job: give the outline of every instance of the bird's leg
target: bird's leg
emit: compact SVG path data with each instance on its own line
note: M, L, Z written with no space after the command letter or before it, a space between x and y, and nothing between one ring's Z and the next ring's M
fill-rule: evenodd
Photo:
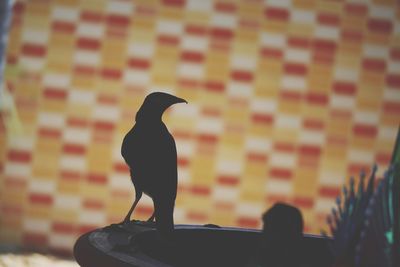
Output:
M128 213L122 223L122 224L126 224L130 222L130 218L132 214L132 213L139 201L142 195L142 191L137 189L135 186L136 191L136 195L135 200L130 209Z
M151 216L147 221L148 222L154 222L155 216L155 212L153 212Z

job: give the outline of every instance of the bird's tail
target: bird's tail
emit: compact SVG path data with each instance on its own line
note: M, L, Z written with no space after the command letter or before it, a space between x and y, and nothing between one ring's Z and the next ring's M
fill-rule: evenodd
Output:
M155 214L156 225L157 229L162 237L166 239L171 241L173 236L174 226L173 214L174 208L174 201L168 200L155 200L154 202Z

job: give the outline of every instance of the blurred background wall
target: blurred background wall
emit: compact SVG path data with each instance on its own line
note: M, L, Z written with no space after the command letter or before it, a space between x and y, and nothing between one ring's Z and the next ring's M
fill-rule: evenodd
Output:
M285 201L300 207L305 217L306 231L316 233L325 226L325 220L343 183L362 169L369 171L375 161L380 167L380 176L389 163L400 118L400 15L398 1L290 0L259 1L151 0L32 0L15 3L6 57L5 82L3 93L0 130L0 242L18 243L68 252L79 235L88 230L121 221L132 204L134 193L127 168L120 154L120 146L124 135L134 123L134 117L145 96L152 91L166 91L189 100L189 105L176 105L163 118L177 143L179 163L179 189L175 212L175 223L212 223L225 226L259 228L261 214L276 201ZM144 196L133 217L146 220L152 213L152 201Z

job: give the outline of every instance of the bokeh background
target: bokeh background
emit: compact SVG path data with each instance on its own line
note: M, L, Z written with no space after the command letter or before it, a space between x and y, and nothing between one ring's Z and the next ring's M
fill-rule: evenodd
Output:
M135 198L128 171L120 154L120 147L124 134L133 126L135 113L148 93L154 91L170 92L189 101L188 105L176 105L164 115L164 120L177 143L179 167L179 188L175 212L175 223L196 224L213 223L218 225L257 228L261 227L261 214L277 200L292 203L301 209L305 218L306 232L317 233L325 226L325 220L342 185L363 168L368 172L375 161L378 165L380 177L389 163L400 119L400 10L398 1L382 0L269 0L216 1L206 0L32 0L16 2L14 8L6 56L5 83L3 90L0 131L0 242L22 244L69 253L77 237L88 230L121 221ZM132 217L146 220L152 213L152 201L144 196Z

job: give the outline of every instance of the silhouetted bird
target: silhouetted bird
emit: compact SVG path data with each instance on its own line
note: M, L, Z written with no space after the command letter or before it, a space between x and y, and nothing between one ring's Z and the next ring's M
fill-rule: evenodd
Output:
M130 170L131 179L135 187L136 195L134 202L124 220L123 223L129 222L132 213L140 199L143 192L152 198L154 205L154 212L148 221L153 221L155 217L157 230L164 236L169 236L174 228L173 217L173 213L177 189L177 155L175 142L173 137L169 132L162 120L162 116L165 110L172 105L178 103L187 103L187 101L169 94L160 92L148 94L136 115L136 123L133 127L126 135L123 141L121 153L126 162L129 166Z

